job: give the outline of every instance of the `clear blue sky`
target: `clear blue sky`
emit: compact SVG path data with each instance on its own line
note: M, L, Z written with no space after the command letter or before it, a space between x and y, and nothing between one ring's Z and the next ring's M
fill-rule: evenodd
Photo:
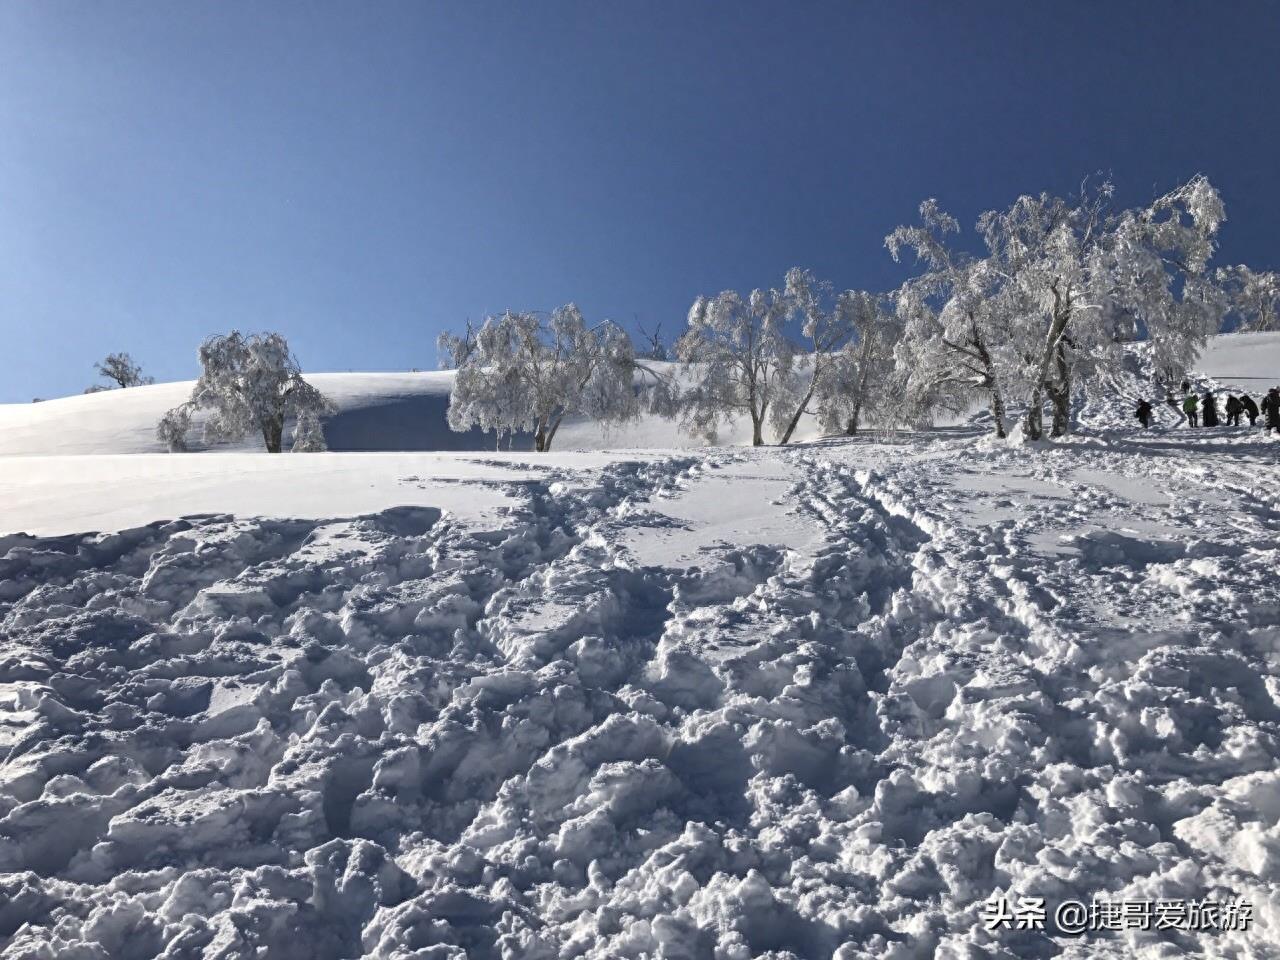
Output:
M786 267L803 264L843 286L888 289L904 276L883 251L882 237L934 195L969 228L978 213L1030 190L1071 191L1091 171L1109 170L1128 204L1202 171L1224 192L1228 213L1220 261L1280 268L1280 7L1266 3L878 3L518 2L153 2L6 0L0 17L0 402L78 393L93 379L92 364L109 351L128 350L161 380L195 376L195 346L204 335L233 328L286 332L306 370L435 368L439 329L509 307L544 309L575 299L590 317L679 325L696 293L779 284Z

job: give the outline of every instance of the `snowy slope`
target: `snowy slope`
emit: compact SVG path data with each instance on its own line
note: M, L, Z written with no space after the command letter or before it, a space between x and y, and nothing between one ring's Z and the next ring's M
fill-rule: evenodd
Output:
M911 958L1280 957L1280 442L1250 430L1137 429L1118 400L1090 399L1083 436L1043 447L996 443L966 428L786 448L518 453L391 453L0 456L0 957L331 958ZM1066 932L987 928L980 917L991 896L1062 901L1247 900L1254 920L1243 930ZM344 411L430 394L424 380L333 376ZM126 445L136 435L123 415L75 442ZM1207 356L1240 370L1274 340L1243 351L1221 340Z
M457 434L449 429L445 418L453 376L451 370L419 373L346 373L308 374L306 379L332 399L340 411L324 423L329 449L339 452L388 451L492 451L495 437L477 430ZM187 399L194 382L188 381L97 393L34 403L0 405L0 455L44 455L161 453L166 449L155 439L155 425L164 412ZM685 448L703 445L681 432L673 421L644 416L637 422L606 430L591 422L570 419L563 424L554 441L557 449L656 448ZM723 444L750 442L750 424L731 426L720 439ZM260 440L247 437L244 443L214 447L221 452L262 449ZM812 435L814 425L806 418L796 436ZM192 450L201 450L198 427L191 432ZM516 438L515 449L530 449L529 438Z
M0 956L353 957L812 957L1273 956L1280 923L1280 506L1275 462L1203 452L1182 432L1034 449L981 443L965 435L662 456L428 457L413 455L253 458L263 462L352 460L376 486L438 471L414 505L382 510L351 500L354 478L316 475L307 508L347 519L204 516L104 535L0 538ZM1256 915L1248 931L1064 934L986 929L979 915L989 896L1084 900L1245 898ZM252 501L263 479L238 477L242 457L106 457L112 467L182 462L226 464L225 484ZM488 505L475 511L444 499L453 488Z
M1270 387L1280 385L1280 332L1228 334L1212 338L1198 365L1198 371L1204 376L1218 380L1225 386L1234 386L1256 395L1264 393Z
M494 437L476 430L461 434L450 431L445 421L452 371L415 373L346 373L308 374L306 378L334 400L340 411L324 425L330 448L338 452L393 451L491 451ZM187 381L23 404L0 404L0 456L165 452L154 436L155 424L164 412L189 397L192 382ZM1198 367L1208 381L1260 394L1280 380L1280 334L1227 334L1213 338ZM557 449L567 450L699 448L703 444L682 433L674 422L647 416L636 423L605 430L590 422L566 421L555 439ZM719 439L723 445L741 445L751 440L748 423L732 424ZM815 423L806 416L797 431L796 440L814 439L818 434ZM249 437L243 444L216 446L221 451L260 449L260 443ZM529 449L528 438L516 439L516 449ZM192 430L193 449L199 449L198 430Z

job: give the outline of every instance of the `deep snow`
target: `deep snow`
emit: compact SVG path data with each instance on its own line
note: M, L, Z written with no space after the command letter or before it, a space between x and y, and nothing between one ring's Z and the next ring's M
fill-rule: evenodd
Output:
M1280 507L1276 442L1255 431L1136 430L1126 407L1088 403L1082 436L1054 445L997 444L968 429L777 448L575 453L0 457L0 530L0 566L0 957L822 957L1280 957ZM993 893L1061 899L1246 898L1256 919L1246 931L1087 934L985 930L979 911Z

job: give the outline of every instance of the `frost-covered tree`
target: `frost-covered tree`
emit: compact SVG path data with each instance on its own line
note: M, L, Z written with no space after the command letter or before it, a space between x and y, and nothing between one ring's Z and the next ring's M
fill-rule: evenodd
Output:
M1113 188L1106 182L1070 200L1045 195L1020 197L1008 210L985 212L977 223L989 250L988 266L999 282L1000 299L1020 310L1021 322L1014 326L1011 348L1020 354L1027 408L1024 435L1035 440L1043 436L1042 411L1046 395L1053 406L1052 436L1070 430L1069 405L1075 383L1109 375L1119 367L1121 342L1144 335L1151 341L1158 367L1170 370L1193 359L1221 310L1204 273L1224 214L1220 197L1204 177L1197 177L1146 207L1115 214L1108 211Z
M920 205L920 225L899 227L885 238L885 244L896 263L905 250L912 250L924 271L904 284L892 297L902 333L896 352L903 375L900 380L902 419L911 424L927 424L937 409L961 410L973 395L983 396L988 404L996 436L1005 437L1006 397L1015 373L1007 350L1021 308L1002 292L989 263L951 248L946 237L959 231L959 223L930 198Z
M1229 298L1229 308L1239 321L1235 328L1237 332L1256 332L1280 330L1280 272L1254 271L1243 265L1220 268L1215 272L1216 280Z
M486 319L469 350L460 352L449 340L445 351L458 362L447 419L452 430L464 431L473 427L504 433L532 431L536 451L548 451L565 416L582 415L603 423L618 423L637 416L640 408L634 381L638 365L630 338L620 327L610 321L588 328L578 307L570 303L554 311L545 321L532 312L510 312Z
M810 271L794 268L787 273L785 291L801 321L801 331L809 349L796 354L797 375L808 373L808 384L802 390L785 425L779 443L788 443L802 415L813 407L824 430L854 435L869 413L886 409L894 366L893 347L901 329L895 318L884 310L884 296L851 289L836 295L830 282L816 280Z
M1216 251L1217 234L1225 218L1225 208L1218 193L1204 176L1198 176L1145 206L1118 214L1102 248L1108 260L1100 310L1083 316L1086 336L1072 335L1083 342L1084 350L1077 353L1075 363L1083 378L1107 380L1115 373L1121 355L1114 345L1136 339L1147 339L1157 376L1172 383L1184 377L1211 336L1219 330L1229 303L1221 288L1214 280L1207 264Z
M835 298L831 282L817 280L810 271L795 267L788 271L785 282L785 295L788 300L788 310L800 315L802 335L808 340L808 353L800 352L796 358L796 375L802 379L807 372L808 383L791 407L790 413L778 402L774 406L786 419L779 442L782 446L788 443L803 414L809 410L810 404L824 389L829 393L836 385L836 378L829 375L837 353L847 344L854 334L853 320L847 309L849 302L847 295Z
M157 425L156 435L169 452L184 452L188 449L186 439L190 427L192 416L192 405L188 402L173 408L166 412Z
M188 402L168 412L157 426L157 437L171 449L182 449L192 413L197 410L210 411L203 428L206 441L237 440L252 432L261 433L267 452L278 453L282 449L284 429L288 419L296 422L292 451L307 452L326 449L320 419L335 409L329 400L302 377L301 370L284 337L278 333L250 334L233 333L209 337L202 343L198 355L202 371Z
M95 369L101 377L120 388L149 385L155 382L153 377L143 375L141 366L126 352L110 354L102 361L95 365ZM86 389L84 393L94 393L109 389L112 387L95 384Z
M441 333L437 340L437 347L441 355L441 366L445 369L458 369L466 363L475 348L476 342L476 334L472 321L468 317L462 335L456 335L449 331Z
M883 295L861 291L846 291L840 295L838 309L848 317L854 333L841 349L832 353L820 369L815 390L820 425L826 432L840 432L853 437L867 421L890 421L901 400L902 378L896 366L895 347L901 336L903 325L895 314L886 308L886 299Z
M690 310L687 329L674 346L677 358L687 366L689 381L680 400L683 427L713 443L720 423L744 413L752 423L753 446L763 444L763 427L767 421L783 432L796 403L800 381L796 369L796 349L783 329L791 309L791 300L783 290L754 290L747 298L728 290L712 298L698 296Z

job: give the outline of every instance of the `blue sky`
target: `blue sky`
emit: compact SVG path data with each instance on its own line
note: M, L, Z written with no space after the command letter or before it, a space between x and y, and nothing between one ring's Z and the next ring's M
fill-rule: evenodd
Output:
M1110 171L1122 203L1139 202L1200 171L1222 189L1228 210L1220 261L1280 268L1280 7L1263 3L1026 3L370 2L155 2L10 0L0 14L0 402L78 393L94 378L92 364L110 351L128 350L161 380L195 376L195 347L204 335L231 329L284 331L307 370L434 368L438 331L504 308L546 309L574 299L590 317L679 327L695 294L780 284L788 266L804 265L844 287L889 289L906 275L883 251L883 236L934 195L970 229L977 214L1030 190L1071 191L1087 173Z

